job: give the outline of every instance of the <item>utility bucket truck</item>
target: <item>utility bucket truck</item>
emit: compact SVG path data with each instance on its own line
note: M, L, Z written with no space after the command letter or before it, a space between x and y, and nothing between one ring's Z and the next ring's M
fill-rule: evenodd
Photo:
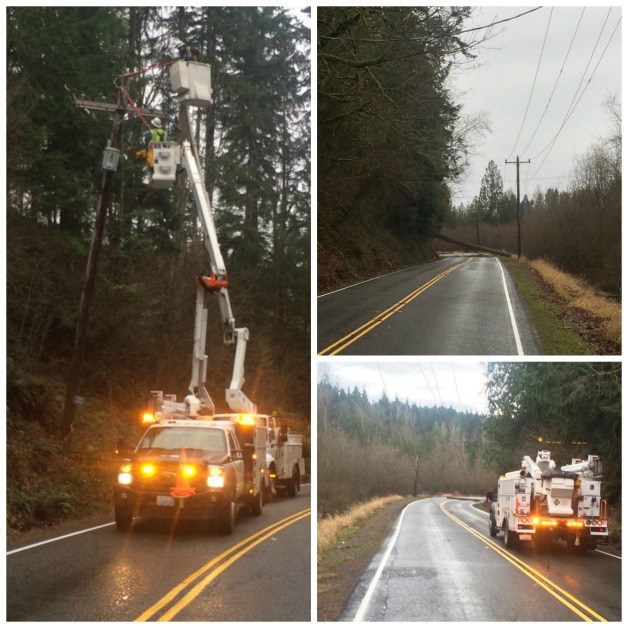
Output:
M151 391L150 409L142 418L148 428L134 451L129 453L120 470L114 492L115 521L119 529L128 529L134 516L217 520L224 533L231 533L239 509L245 507L254 515L261 515L265 494L282 489L295 495L304 469L300 436L281 435L272 418L257 414L257 407L242 391L248 328L236 328L228 292L228 278L214 223L211 203L201 175L202 170L188 111L189 106L210 106L212 102L210 65L182 59L170 64L171 87L181 102L180 121L185 137L182 142L156 142L152 143L151 187L164 188L172 186L179 177L185 177L191 190L202 228L211 269L196 277L196 306L191 378L188 393L182 401L160 390ZM207 310L208 299L217 297L222 324L224 343L236 346L230 387L225 391L226 402L233 414L216 415L214 404L206 388L207 357L206 352Z
M528 456L523 457L520 469L506 473L499 478L496 498L490 492L487 496L491 503L489 519L489 532L492 537L503 531L505 545L511 549L521 543L541 545L543 541L562 539L570 546L582 550L594 549L600 543L607 543L608 531L606 508L606 501L601 499L601 486L602 468L599 456L589 455L587 460L573 459L571 463L558 469L549 451L539 451L535 460Z

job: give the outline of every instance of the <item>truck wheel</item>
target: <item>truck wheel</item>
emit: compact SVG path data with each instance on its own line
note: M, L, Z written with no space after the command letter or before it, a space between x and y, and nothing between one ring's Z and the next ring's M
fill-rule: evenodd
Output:
M567 540L567 546L569 550L580 554L584 554L588 550L594 550L597 545L595 542L591 542L586 539L580 539L580 544L576 545L575 541L575 537L568 537Z
M255 516L259 516L262 514L263 502L263 487L260 486L260 490L258 491L257 495L253 495L249 504L249 511L251 515Z
M231 535L235 529L236 507L235 501L232 499L225 507L218 521L218 529L221 534L227 535Z
M489 533L491 537L496 537L498 532L498 529L495 524L495 520L491 514L489 517Z
M504 536L504 543L507 548L512 549L516 547L518 538L517 539L517 534L509 530L508 527L507 520L504 520L503 524Z
M299 484L299 475L296 466L293 471L292 478L288 481L287 486L287 492L289 497L294 498L296 497L297 491Z
M120 509L116 508L114 514L115 521L116 527L119 531L126 531L130 530L132 523L133 516L127 511Z

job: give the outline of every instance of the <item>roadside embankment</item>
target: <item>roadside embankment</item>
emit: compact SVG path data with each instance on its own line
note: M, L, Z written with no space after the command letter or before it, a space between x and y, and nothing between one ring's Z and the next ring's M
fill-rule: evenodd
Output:
M349 598L361 576L368 567L373 557L386 538L403 507L416 498L394 495L378 498L354 505L343 513L319 520L318 525L318 621L337 621L345 604Z

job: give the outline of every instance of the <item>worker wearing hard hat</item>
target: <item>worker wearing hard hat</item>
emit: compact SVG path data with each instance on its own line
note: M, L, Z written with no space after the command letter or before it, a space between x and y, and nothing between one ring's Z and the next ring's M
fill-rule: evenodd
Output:
M144 140L147 145L153 142L164 142L168 141L168 135L166 131L162 126L160 118L156 117L151 120L151 127L144 135Z
M146 131L143 137L146 148L135 153L135 159L145 159L152 170L154 163L153 152L151 144L155 142L165 142L169 141L168 134L166 130L162 126L160 118L156 117L151 120L151 128Z

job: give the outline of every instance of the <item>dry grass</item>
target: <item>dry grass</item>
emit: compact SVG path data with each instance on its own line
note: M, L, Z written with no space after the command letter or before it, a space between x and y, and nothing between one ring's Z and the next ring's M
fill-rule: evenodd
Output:
M607 340L621 344L621 305L608 299L583 280L563 272L544 260L538 259L529 263L546 282L550 284L559 296L565 300L570 307L581 309L603 321L602 330Z
M381 508L388 504L402 499L401 495L390 495L385 497L380 497L372 499L367 502L362 502L355 505L343 513L319 520L317 527L317 545L319 554L333 544L334 540L341 531L354 525L359 521L368 517Z

